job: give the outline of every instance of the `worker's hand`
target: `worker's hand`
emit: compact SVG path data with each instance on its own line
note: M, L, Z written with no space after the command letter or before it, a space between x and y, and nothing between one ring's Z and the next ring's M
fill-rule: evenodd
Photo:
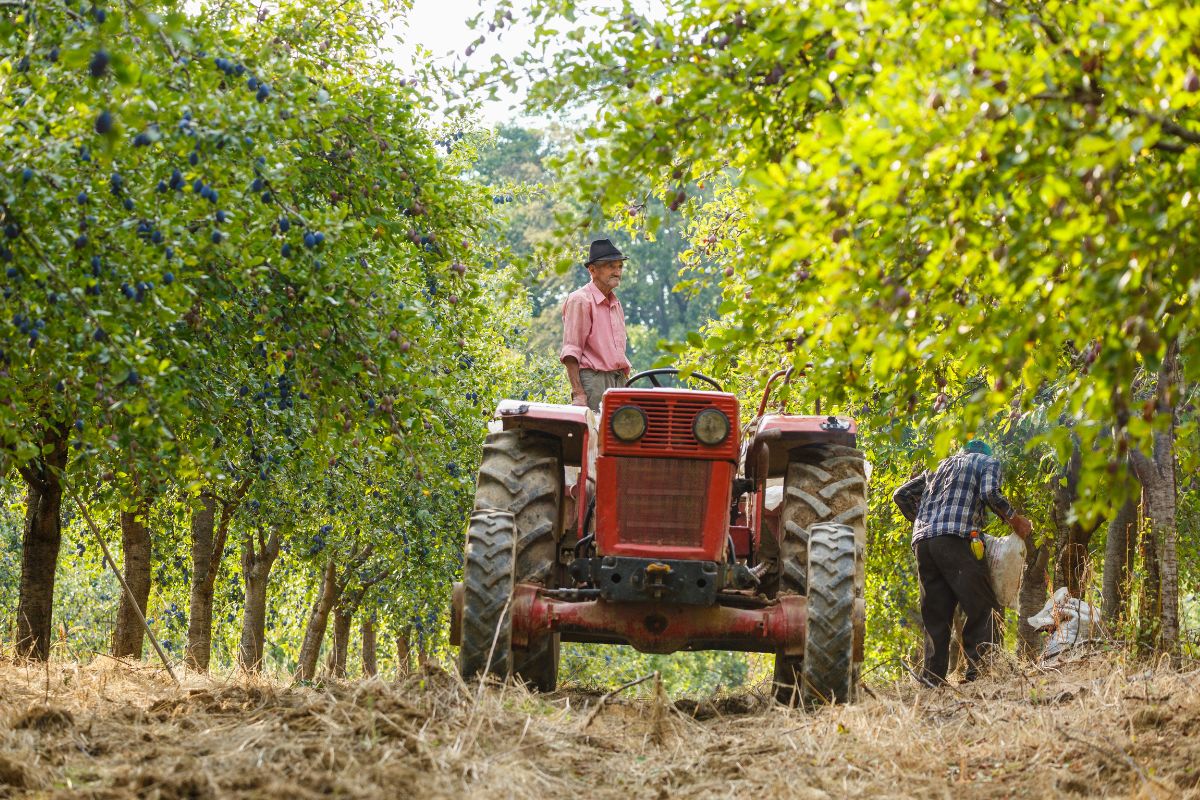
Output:
M1026 517L1020 514L1015 514L1008 522L1014 533L1023 540L1027 541L1031 533L1032 526L1030 520Z
M573 392L572 397L571 404L579 406L588 406L586 392L582 391Z

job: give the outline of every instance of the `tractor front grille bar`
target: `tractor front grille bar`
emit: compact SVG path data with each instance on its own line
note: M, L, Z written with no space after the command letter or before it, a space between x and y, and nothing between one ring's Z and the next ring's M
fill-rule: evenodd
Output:
M620 541L628 543L693 547L701 547L712 461L673 459L651 459L623 457L617 459L617 484L621 490L618 505L618 528Z

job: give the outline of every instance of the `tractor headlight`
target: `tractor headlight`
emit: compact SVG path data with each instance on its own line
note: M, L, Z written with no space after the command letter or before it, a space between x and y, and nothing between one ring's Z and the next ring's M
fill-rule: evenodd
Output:
M693 432L697 440L706 445L718 445L728 437L730 430L730 423L728 417L719 410L710 408L702 411L697 415L693 423Z
M638 406L628 405L616 410L611 419L611 428L614 435L620 440L626 442L631 442L643 437L647 427L647 419L645 413Z

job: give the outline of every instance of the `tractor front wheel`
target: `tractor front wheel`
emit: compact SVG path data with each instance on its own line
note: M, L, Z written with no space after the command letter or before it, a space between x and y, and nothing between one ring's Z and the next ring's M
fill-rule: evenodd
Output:
M854 618L856 591L856 532L851 526L835 524L815 525L810 531L808 561L807 629L802 670L802 697L807 707L818 704L851 702L854 698L857 671L853 662Z
M476 510L497 509L510 512L514 519L513 583L534 583L550 588L557 588L557 542L561 536L562 518L563 475L561 442L558 438L538 432L513 430L491 433L486 440L479 474L475 505ZM515 648L512 655L512 670L516 677L540 691L552 691L556 688L559 659L559 634L551 633L531 639L527 647Z
M466 680L488 673L504 680L511 670L512 654L512 633L510 603L514 588L513 572L515 535L514 515L505 511L489 510L474 512L469 523L463 570L463 599L461 641L459 656L460 673Z
M838 524L816 524L808 530L808 583L806 632L803 657L776 655L775 673L776 697L780 702L791 705L799 700L806 708L822 704L851 702L854 698L858 673L853 662L856 555L855 530L850 526Z

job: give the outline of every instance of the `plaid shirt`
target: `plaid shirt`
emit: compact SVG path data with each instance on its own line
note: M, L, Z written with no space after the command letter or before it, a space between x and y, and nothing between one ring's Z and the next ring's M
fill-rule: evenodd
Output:
M982 531L985 523L985 505L1006 521L1015 514L1015 510L1001 492L1001 470L999 460L980 453L962 452L946 458L933 473L928 471L904 484L893 494L893 499L905 517L914 524L912 542L943 535L969 536L972 530Z

